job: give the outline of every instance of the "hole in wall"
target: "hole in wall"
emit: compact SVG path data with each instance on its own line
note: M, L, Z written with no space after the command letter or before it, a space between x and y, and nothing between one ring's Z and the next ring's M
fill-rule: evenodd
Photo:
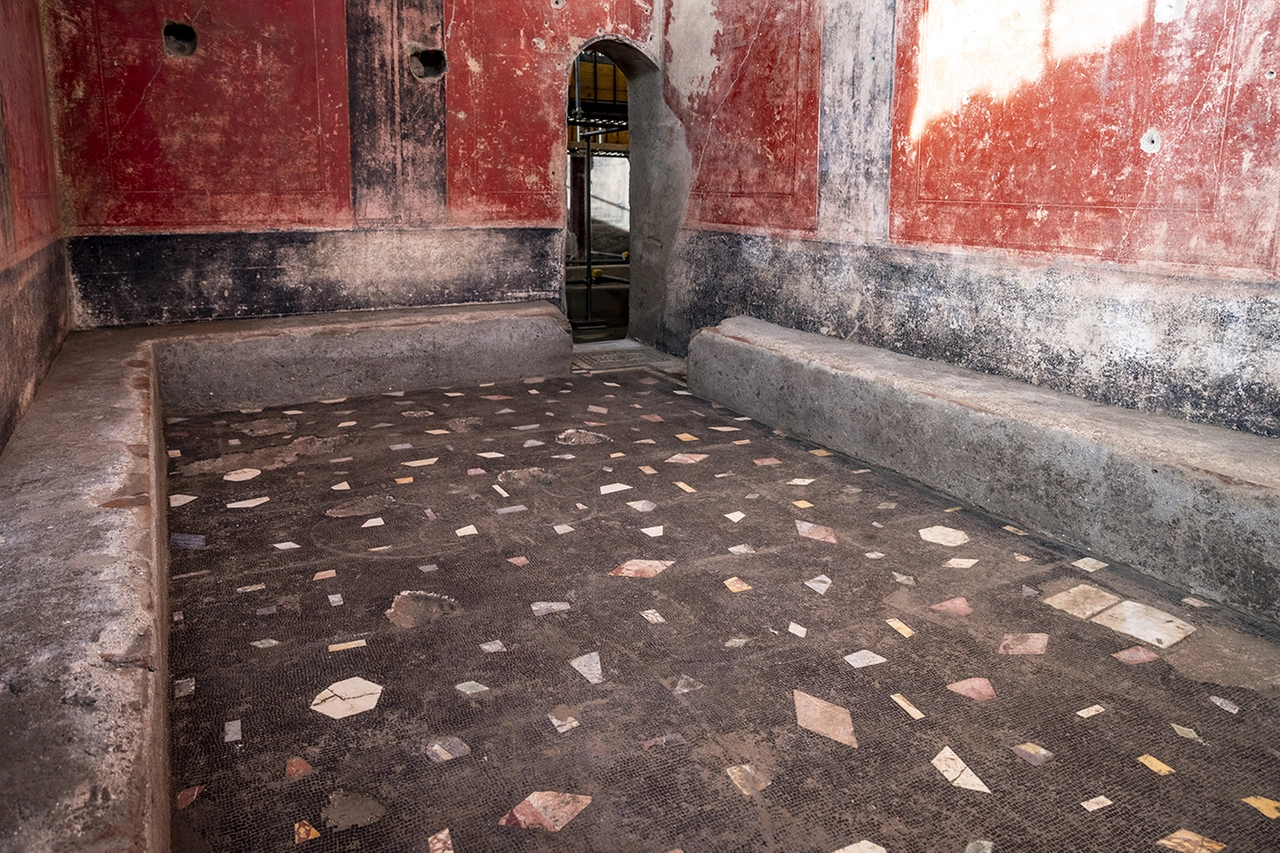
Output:
M171 21L166 21L163 30L164 51L168 56L185 57L191 56L196 52L198 39L196 31L189 25Z
M408 66L411 74L418 79L428 79L442 76L447 70L447 62L444 52L438 49L428 49L420 45L410 44L408 48Z
M1161 149L1161 134L1155 129L1151 127L1142 137L1140 141L1140 146L1143 151L1149 154L1155 154Z
M1276 70L1268 70L1265 74L1266 79L1270 80L1271 79L1275 79L1276 75Z

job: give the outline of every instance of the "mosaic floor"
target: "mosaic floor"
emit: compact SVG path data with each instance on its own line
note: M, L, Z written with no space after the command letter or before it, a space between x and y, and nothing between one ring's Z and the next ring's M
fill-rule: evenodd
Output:
M170 421L172 765L176 851L858 851L1280 851L1280 636L1105 561L1026 536L1009 524L695 398L671 374L638 367L556 379L401 392Z

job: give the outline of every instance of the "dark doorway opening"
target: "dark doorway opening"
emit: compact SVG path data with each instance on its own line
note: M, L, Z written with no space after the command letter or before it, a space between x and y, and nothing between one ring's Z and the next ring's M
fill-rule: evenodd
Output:
M589 47L576 57L570 78L567 103L568 213L565 265L566 303L576 342L618 340L627 336L630 294L630 141L628 83L625 73L607 56Z

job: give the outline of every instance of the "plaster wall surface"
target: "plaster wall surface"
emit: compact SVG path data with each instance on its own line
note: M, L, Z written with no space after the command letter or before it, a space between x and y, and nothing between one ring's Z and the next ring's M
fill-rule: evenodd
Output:
M14 0L0 4L0 343L0 447L4 446L19 417L30 403L67 330L69 318L68 273L61 241L50 125L43 73L44 58L38 0Z

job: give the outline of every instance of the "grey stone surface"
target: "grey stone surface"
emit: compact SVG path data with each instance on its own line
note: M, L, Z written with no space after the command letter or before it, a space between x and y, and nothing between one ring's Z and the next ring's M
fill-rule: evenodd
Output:
M170 805L167 748L167 538L164 513L164 452L156 387L157 367L171 402L188 407L234 407L241 402L353 395L471 380L569 374L571 344L567 320L550 304L475 306L78 333L69 336L32 405L0 456L0 745L0 851L151 851L168 849Z
M1197 276L1150 268L827 242L685 230L671 262L659 346L681 355L693 330L741 313L783 325L1028 382L1116 406L1158 412L1272 437L1280 437L1280 294L1273 283Z
M1280 457L1275 440L1110 407L1008 380L777 326L739 316L696 334L690 345L689 384L695 392L805 438L906 475L967 502L1012 519L1019 527L1051 536L1083 549L1110 555L1160 579L1273 620L1280 620Z
M59 239L26 257L0 270L0 416L0 449L35 395L36 389L52 362L70 326L69 274L64 241Z
M287 319L242 321L149 330L154 338L165 411L170 414L254 407L270 401L297 401L427 387L454 382L540 375L566 375L570 369L572 342L568 322L557 309L544 302L514 305L473 306L327 315Z

